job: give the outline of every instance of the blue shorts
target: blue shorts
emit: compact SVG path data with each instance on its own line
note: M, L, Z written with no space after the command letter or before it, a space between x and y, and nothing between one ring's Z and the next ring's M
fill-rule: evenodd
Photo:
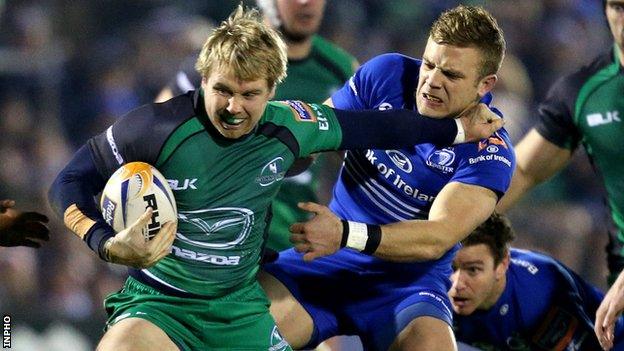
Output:
M423 264L378 263L382 261L348 250L340 250L337 254L320 258L308 263L303 261L302 255L291 249L280 253L279 259L273 263L264 265L264 269L283 283L311 316L314 322L314 332L310 341L306 348L316 347L320 342L336 335L359 335L366 349L387 350L398 334L415 318L421 316L429 316L440 319L452 326L452 311L447 292L450 287L451 266L447 264L441 266L434 264L423 270ZM371 265L370 259L377 260ZM412 266L421 268L411 270Z

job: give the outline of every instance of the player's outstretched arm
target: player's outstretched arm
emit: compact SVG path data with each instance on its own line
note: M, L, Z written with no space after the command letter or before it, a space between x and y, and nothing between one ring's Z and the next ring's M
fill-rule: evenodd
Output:
M375 252L376 257L398 262L405 261L417 261L438 259L456 244L467 236L493 213L498 197L494 191L485 187L457 182L450 182L442 189L434 201L430 210L428 220L414 220L399 222L381 226L383 231L379 247Z
M596 320L594 326L595 333L603 349L608 350L612 348L614 343L614 334L615 324L619 315L624 311L624 272L621 272L615 282L608 291L596 312Z
M445 146L466 142L476 141L488 137L503 126L503 120L483 104L478 104L466 110L457 119L447 118L438 119L421 116L417 111L403 109L379 111L375 110L361 110L357 111L341 110L334 110L342 131L342 141L339 149L364 149L369 148L388 149L399 148L424 143L430 143Z
M291 241L298 252L304 252L304 260L309 261L335 252L343 246L390 261L401 262L421 261L437 259L465 237L490 216L494 209L497 199L495 192L484 187L452 182L444 187L434 202L428 220L413 220L394 223L380 226L347 221L342 221L325 206L313 203L300 203L300 208L316 215L307 222L296 223L291 226Z
M15 246L27 246L37 248L41 246L40 240L49 241L49 230L45 223L49 222L47 216L37 212L24 212L14 209L15 201L11 200L0 200L0 246L4 246L8 247Z

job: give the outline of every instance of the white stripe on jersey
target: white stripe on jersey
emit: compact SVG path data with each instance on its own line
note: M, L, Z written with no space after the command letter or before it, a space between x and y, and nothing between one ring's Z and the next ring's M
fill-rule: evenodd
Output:
M111 126L107 129L106 133L106 137L112 152L116 159L116 160L120 166L121 165L125 162L124 161L121 155L120 155L113 136L112 130L113 126Z
M142 269L141 272L148 276L152 279L170 288L186 293L187 291L172 285L157 277L150 272L146 269Z
M398 198L382 185L374 179L370 179L364 170L365 169L358 159L353 157L347 157L345 161L345 165L344 169L346 174L357 182L360 189L369 199L374 204L396 220L407 220L422 217L423 211L404 202Z

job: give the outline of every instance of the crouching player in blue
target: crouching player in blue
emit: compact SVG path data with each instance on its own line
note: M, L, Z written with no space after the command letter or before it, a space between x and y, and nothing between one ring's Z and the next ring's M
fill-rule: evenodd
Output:
M509 244L515 237L508 220L502 215L495 214L462 241L463 246L458 252L453 262L454 272L451 277L453 285L449 293L455 314L455 331L458 342L487 350L601 350L594 332L593 317L603 297L603 293L583 280L575 273L551 257L535 252L509 248ZM624 321L619 317L615 330L615 350L624 350Z
M490 216L497 201L509 186L515 160L506 131L502 130L481 141L448 148L425 144L399 149L366 149L348 152L329 208L314 203L303 203L300 207L317 215L309 221L290 226L296 251L282 251L277 262L264 266L268 274L260 278L272 301L271 311L285 336L295 347L313 347L331 336L344 334L360 336L366 350L455 350L455 342L451 328L452 312L447 293L450 286L451 262L460 241ZM353 110L370 109L388 110L406 108L442 120L450 118L479 101L490 102L489 92L497 80L496 74L504 55L505 41L496 21L483 8L459 6L442 14L432 27L422 61L397 54L381 55L364 64L343 88L334 94L330 101L336 108Z

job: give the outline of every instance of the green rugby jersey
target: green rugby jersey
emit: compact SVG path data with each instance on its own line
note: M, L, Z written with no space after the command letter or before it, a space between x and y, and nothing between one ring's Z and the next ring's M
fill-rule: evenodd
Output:
M354 72L355 58L342 49L315 34L312 39L312 46L310 54L305 58L298 60L288 60L287 76L282 83L277 86L274 100L299 100L317 103L322 103L344 84ZM273 212L267 245L269 248L279 251L291 247L288 228L293 223L307 219L309 215L295 205L302 201L318 201L319 179L321 168L327 166L322 154L307 170L298 176L286 178L282 187L272 203ZM186 61L175 79L170 81L168 85L174 95L185 93L189 89L200 86L201 78L194 68L196 57Z
M174 290L210 297L223 296L255 281L264 240L267 213L271 202L283 181L285 173L296 158L327 150L335 150L341 145L342 133L334 113L328 107L294 101L269 103L256 129L248 135L237 140L224 138L211 124L206 114L200 94L190 92L163 103L147 105L134 111L118 121L104 133L91 139L89 144L100 174L108 178L122 163L141 161L153 164L168 179L175 196L179 213L178 230L171 254L152 267L141 271L146 276Z
M551 142L559 146L573 150L582 144L585 148L595 168L602 178L606 187L611 216L617 228L617 233L611 233L608 249L609 259L609 271L618 272L624 268L624 154L621 142L624 138L624 125L621 121L624 117L624 69L620 63L619 51L615 48L612 52L603 55L571 74L560 79L551 89L546 100L540 106L540 121L536 128L539 133Z
M275 100L300 100L318 103L321 103L327 99L348 80L354 72L354 66L355 58L340 48L319 36L315 35L312 40L312 46L310 54L305 58L298 60L289 59L287 69L287 76L283 82L277 86L276 91Z
M321 103L330 97L332 93L341 87L353 73L355 59L343 50L319 36L315 35L313 38L310 56L300 60L289 60L286 79L277 86L275 100L300 100ZM273 216L271 221L267 246L272 249L279 251L291 247L288 228L293 223L302 221L308 218L308 214L297 207L297 203L303 201L313 201L318 202L319 180L321 169L329 164L324 155L320 155L314 163L304 172L297 176L286 178L283 186L272 203L273 211Z

